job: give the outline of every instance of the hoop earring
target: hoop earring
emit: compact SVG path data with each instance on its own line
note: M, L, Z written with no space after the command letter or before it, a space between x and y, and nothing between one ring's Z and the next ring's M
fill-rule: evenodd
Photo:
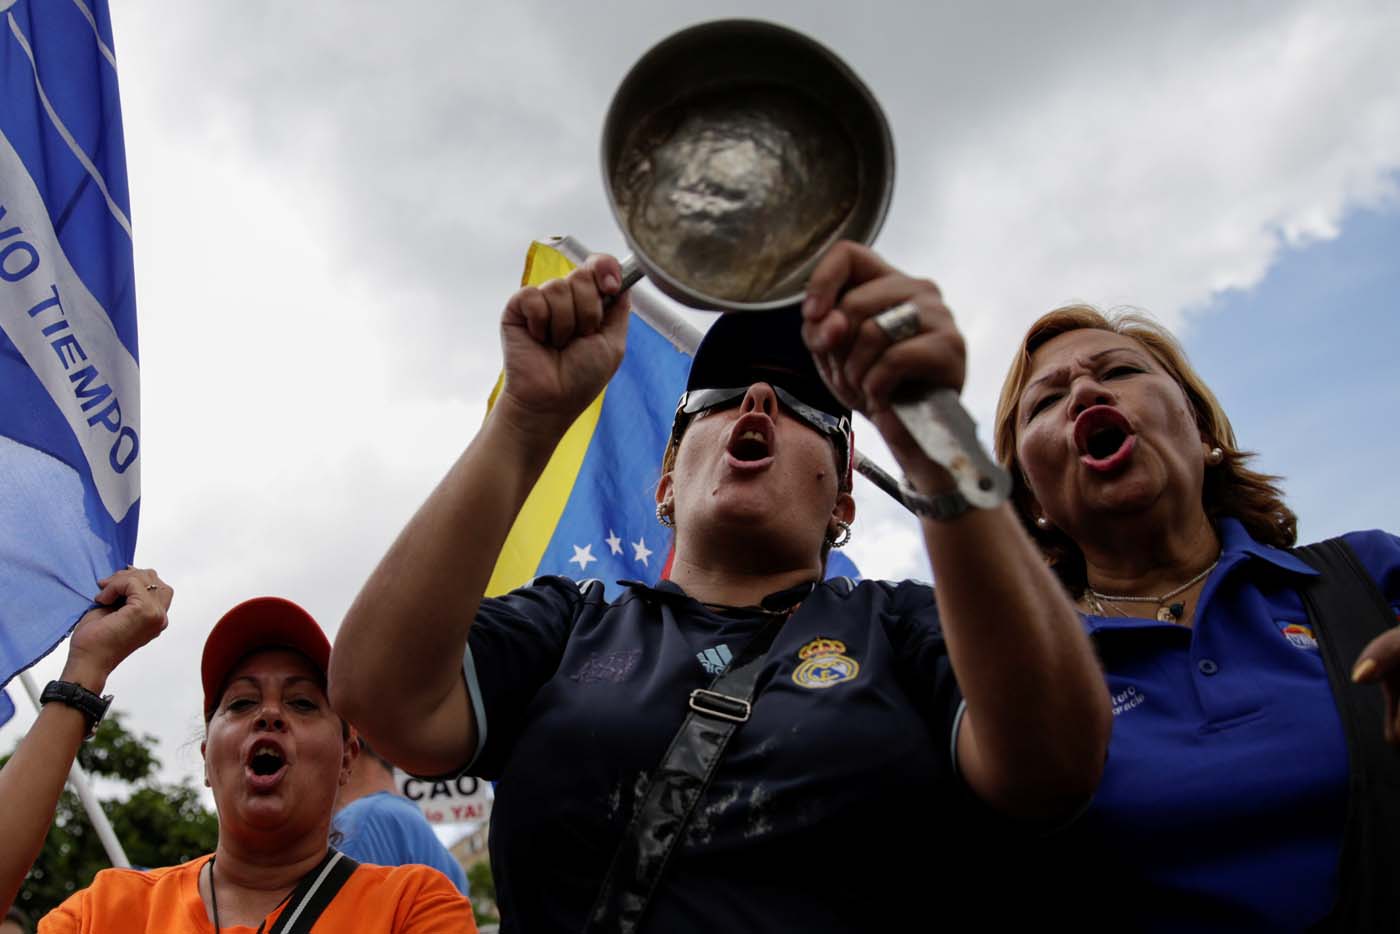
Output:
M656 517L659 524L667 528L674 528L674 520L671 512L666 509L665 503L658 503L656 509Z
M853 534L850 523L837 519L836 523L839 529L839 535L834 537L830 535L825 538L826 543L830 548L837 549L841 548L847 544L851 539Z

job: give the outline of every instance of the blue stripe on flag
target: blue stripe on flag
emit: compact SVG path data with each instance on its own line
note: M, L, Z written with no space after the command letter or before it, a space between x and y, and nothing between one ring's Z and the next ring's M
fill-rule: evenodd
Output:
M575 578L599 578L607 583L609 596L616 596L618 578L656 582L671 546L669 531L656 521L654 495L675 404L685 385L690 356L681 353L635 314L629 324L627 346L622 365L609 383L595 430L572 492L540 564L539 574L559 574Z
M130 562L135 549L140 493L139 375L128 192L117 83L106 0L85 3L18 0L0 12L0 366L0 577L0 684L50 650L87 608L97 580Z

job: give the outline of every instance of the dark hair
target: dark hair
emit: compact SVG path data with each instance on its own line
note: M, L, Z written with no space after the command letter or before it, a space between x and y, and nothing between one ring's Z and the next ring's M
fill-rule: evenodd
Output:
M364 735L361 732L358 737L362 757L367 756L376 761L387 771L392 773L394 769L394 765L382 755L375 750Z

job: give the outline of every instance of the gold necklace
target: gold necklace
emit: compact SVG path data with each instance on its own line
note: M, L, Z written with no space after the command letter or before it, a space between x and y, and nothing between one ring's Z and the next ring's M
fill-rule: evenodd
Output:
M1155 617L1162 622L1178 622L1184 614L1185 602L1166 603L1173 597L1184 592L1208 576L1218 565L1220 559L1218 555L1216 560L1202 571L1183 584L1159 596L1106 595L1086 585L1085 593L1091 609L1099 616L1107 615L1104 610L1103 602L1118 603L1145 603L1154 604L1158 607Z

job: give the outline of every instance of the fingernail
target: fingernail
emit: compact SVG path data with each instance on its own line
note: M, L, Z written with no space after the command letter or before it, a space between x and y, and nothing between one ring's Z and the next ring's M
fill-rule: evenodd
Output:
M604 277L603 285L605 290L611 293L617 293L620 289L621 283L617 276L610 273Z
M1351 676L1353 682L1361 682L1373 674L1377 667L1375 660L1368 657L1359 661L1354 668Z

